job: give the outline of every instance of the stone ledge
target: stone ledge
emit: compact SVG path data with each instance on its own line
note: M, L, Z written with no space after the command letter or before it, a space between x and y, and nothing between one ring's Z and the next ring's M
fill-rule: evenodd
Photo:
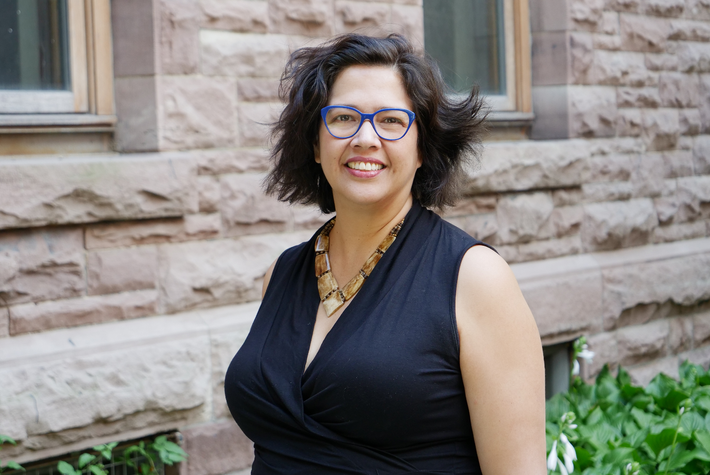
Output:
M0 189L4 190L0 198L0 229L83 223L111 220L174 217L197 211L198 203L195 183L197 174L192 156L185 154L145 154L128 156L112 154L65 158L46 157L16 159L9 157L0 160Z

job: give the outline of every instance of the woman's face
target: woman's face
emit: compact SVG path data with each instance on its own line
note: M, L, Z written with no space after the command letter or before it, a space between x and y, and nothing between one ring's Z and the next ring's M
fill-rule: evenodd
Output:
M344 206L361 205L396 206L409 198L415 173L422 164L417 145L418 131L414 122L404 137L395 141L382 140L378 135L368 119L353 137L340 139L331 136L322 120L319 131L318 143L314 146L316 162L321 164L325 176L332 188L336 210ZM381 66L358 66L349 67L340 73L333 84L328 105L339 105L352 107L364 113L373 113L381 109L394 108L413 110L412 103L407 94L399 73L391 67Z

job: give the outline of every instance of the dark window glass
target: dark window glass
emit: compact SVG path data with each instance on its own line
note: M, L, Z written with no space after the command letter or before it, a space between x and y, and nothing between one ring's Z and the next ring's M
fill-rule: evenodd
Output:
M437 60L447 83L458 92L469 92L473 84L478 84L484 94L506 94L505 73L505 48L503 0L424 0L424 22L425 48L428 53Z
M69 71L67 4L66 0L0 0L0 89L8 90L66 90L70 88Z

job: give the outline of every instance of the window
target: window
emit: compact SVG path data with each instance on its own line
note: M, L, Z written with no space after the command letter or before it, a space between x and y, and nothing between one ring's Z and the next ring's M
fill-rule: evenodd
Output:
M0 127L20 127L24 133L28 127L52 125L76 126L88 124L112 125L114 120L109 0L0 0L0 78Z
M446 82L457 92L467 92L475 84L479 85L493 111L492 119L508 119L531 120L529 23L527 0L423 0L425 50L438 61Z

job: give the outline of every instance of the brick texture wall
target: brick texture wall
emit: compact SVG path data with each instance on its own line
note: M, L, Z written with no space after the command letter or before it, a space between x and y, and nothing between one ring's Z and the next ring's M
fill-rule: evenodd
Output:
M19 446L3 449L3 458L30 461L108 442L174 429L182 430L191 459L182 469L191 475L219 475L249 466L251 446L230 419L222 393L224 371L244 338L257 307L263 273L283 249L307 239L326 218L312 208L287 206L263 195L260 184L268 168L268 123L279 113L278 78L290 51L345 31L398 31L423 45L422 0L341 1L329 0L112 0L117 112L114 153L0 157L0 386L0 432L16 438ZM705 0L532 0L534 140L489 142L479 167L472 168L464 199L443 216L469 233L492 244L511 262L547 344L587 335L598 357L585 371L591 378L604 363L626 365L636 380L643 383L660 370L676 375L679 358L710 364L710 4Z

